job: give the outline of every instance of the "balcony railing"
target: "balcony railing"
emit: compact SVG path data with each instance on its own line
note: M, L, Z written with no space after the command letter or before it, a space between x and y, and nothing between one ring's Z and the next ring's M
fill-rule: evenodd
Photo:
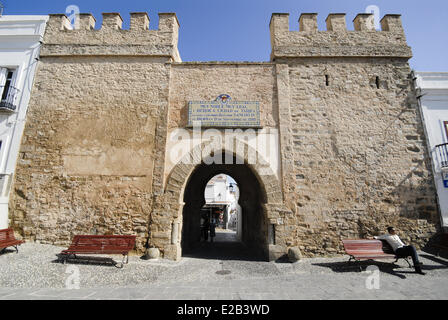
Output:
M3 92L0 102L0 111L15 111L17 107L17 98L19 94L20 90L12 86L0 86L0 92Z
M439 161L440 167L443 169L448 168L448 143L444 143L446 144L441 144L436 146L436 151Z

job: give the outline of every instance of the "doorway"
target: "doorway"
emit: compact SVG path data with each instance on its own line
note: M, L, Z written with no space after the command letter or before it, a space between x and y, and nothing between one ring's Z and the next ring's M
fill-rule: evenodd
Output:
M201 210L201 241L206 242L241 242L242 238L242 207L238 204L239 196L239 188L237 183L232 177L225 174L219 174L210 179L206 186L204 194L205 204Z
M233 164L213 164L209 165L204 162L196 166L189 178L184 189L184 202L182 222L182 235L181 240L182 252L184 256L199 256L207 258L261 260L268 261L268 226L265 212L262 204L266 202L266 196L259 180L250 165L233 156ZM207 185L217 176L230 177L228 184L234 182L238 189L239 196L237 202L241 212L234 238L223 233L230 234L229 225L230 219L225 218L224 210L228 210L225 204L206 202ZM213 242L204 240L202 225L207 213L210 220L214 219L220 235L216 232ZM224 161L225 154L223 151L222 155Z

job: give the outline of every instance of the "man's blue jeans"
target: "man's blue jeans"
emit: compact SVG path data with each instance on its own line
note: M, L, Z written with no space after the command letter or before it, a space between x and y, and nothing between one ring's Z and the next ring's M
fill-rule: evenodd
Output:
M414 268L415 266L419 266L419 260L417 252L414 246L410 245L411 246L405 246L397 249L395 252L396 255L401 258L405 258L409 256L411 256L414 264Z

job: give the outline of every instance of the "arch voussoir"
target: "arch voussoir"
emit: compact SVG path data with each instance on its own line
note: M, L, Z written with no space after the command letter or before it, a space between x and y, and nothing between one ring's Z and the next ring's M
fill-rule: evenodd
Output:
M197 145L189 152L176 164L167 178L165 192L166 199L170 201L170 210L164 209L163 218L164 224L169 222L173 225L180 222L182 213L184 188L192 173L197 166L203 163L206 158L213 157L214 152L228 153L242 160L250 168L257 178L264 193L264 198L266 202L263 206L268 222L273 225L279 225L286 208L283 204L283 195L281 185L277 177L268 163L253 147L235 138L234 148L227 150L221 141L206 141ZM180 259L180 236L175 239L157 239L158 243L164 243L164 254L165 258L176 260ZM162 237L166 237L165 233ZM279 250L277 246L275 250Z

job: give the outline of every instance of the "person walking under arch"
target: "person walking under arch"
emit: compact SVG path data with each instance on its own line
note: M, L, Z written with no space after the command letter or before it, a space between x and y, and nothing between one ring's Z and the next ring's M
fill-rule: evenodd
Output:
M204 215L202 219L201 232L201 237L204 241L208 241L208 235L210 226L209 219L208 217Z
M213 240L216 235L216 223L214 218L212 218L210 225L210 234L211 242L213 242Z

